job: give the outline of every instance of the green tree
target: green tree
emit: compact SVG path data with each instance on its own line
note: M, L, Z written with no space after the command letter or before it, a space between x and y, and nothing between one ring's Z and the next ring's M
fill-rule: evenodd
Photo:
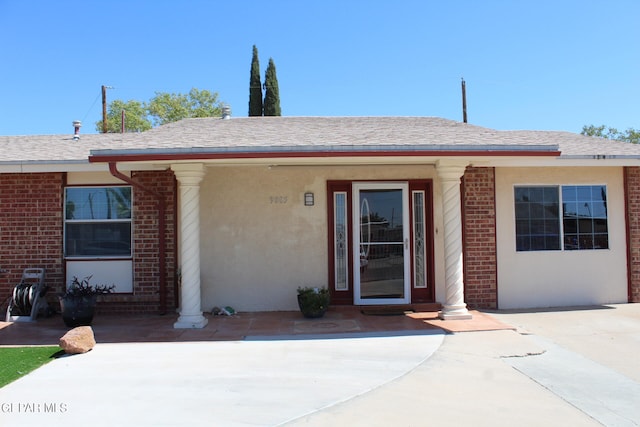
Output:
M223 103L218 100L218 93L192 88L188 94L181 94L157 92L155 97L151 99L147 105L147 111L154 125L161 125L177 121L186 118L211 117L220 116L222 112Z
M249 107L248 116L252 117L255 116L263 116L262 86L260 75L260 71L257 46L253 45L253 53L251 65L249 97Z
M211 117L219 117L222 113L223 102L218 100L218 93L192 88L188 94L179 94L160 92L156 92L155 96L148 103L132 100L125 102L116 99L107 106L107 133L119 133L122 129L122 111L125 110L125 132L142 132L150 129L155 125L161 125L177 121L186 118ZM102 133L102 119L96 123L96 130Z
M580 134L588 136L604 138L634 143L640 143L640 131L629 127L626 131L619 131L615 128L603 125L599 126L589 125L584 125Z
M140 132L148 130L152 128L152 124L147 115L147 110L145 105L139 101L131 100L125 102L121 100L114 100L109 105L107 109L107 133L120 133L122 130L122 112L124 109L125 115L125 132ZM96 130L101 133L103 129L103 121L101 120L96 123Z
M265 74L265 87L264 110L264 116L281 116L281 112L279 90L276 72L276 68L273 60L271 57Z

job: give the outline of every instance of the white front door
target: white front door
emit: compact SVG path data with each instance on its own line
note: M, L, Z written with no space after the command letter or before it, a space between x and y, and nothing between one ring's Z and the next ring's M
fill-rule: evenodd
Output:
M405 304L410 302L410 283L409 212L408 183L384 182L367 182L365 183L353 183L353 236L354 248L353 252L354 278L354 303L364 305L393 304Z

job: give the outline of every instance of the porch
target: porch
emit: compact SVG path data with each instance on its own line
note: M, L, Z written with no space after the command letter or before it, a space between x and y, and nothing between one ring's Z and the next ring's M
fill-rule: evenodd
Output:
M92 325L97 343L217 341L230 341L243 340L247 337L262 337L266 339L293 339L319 335L332 335L336 337L359 335L370 336L397 334L412 334L435 329L443 329L448 332L461 332L487 330L515 329L498 321L489 314L473 311L473 318L465 320L439 320L437 311L375 312L363 313L361 307L332 307L321 319L306 319L297 311L261 312L240 312L232 316L212 316L205 313L208 323L203 329L175 329L174 325L177 315L127 315L97 314ZM59 314L48 318L40 318L34 323L14 323L0 322L0 345L57 345L60 337L68 330Z

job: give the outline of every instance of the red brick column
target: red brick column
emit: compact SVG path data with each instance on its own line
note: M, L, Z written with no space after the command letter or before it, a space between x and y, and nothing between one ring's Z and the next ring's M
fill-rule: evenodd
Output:
M640 167L624 167L624 177L626 208L627 243L628 251L627 260L628 266L629 294L629 302L640 302Z
M136 196L134 203L135 228L134 233L134 285L138 294L158 294L159 290L158 249L160 234L158 227L158 216L157 199L152 195L138 189L134 189ZM176 281L176 183L174 173L170 170L159 172L136 172L132 174L132 178L146 187L152 189L161 194L165 195L165 250L166 262L165 281L167 285L166 293L167 303L167 310L170 311L175 307L176 299L174 288Z
M9 174L0 174L0 268L7 270L6 274L0 277L0 306L5 309L13 289L20 281L24 268L46 268L45 282L51 289L48 295L50 299L63 289L64 279L62 259L63 253L63 195L64 173L11 173ZM4 310L0 320L4 320Z
M486 168L468 167L464 175L462 187L463 235L465 301L471 308L486 308L493 309L497 308L497 270L496 237L495 176L494 168Z
M160 302L159 240L161 235L158 218L158 202L155 195L133 186L133 295L111 295L103 297L98 306L99 313L157 314L160 310ZM132 171L131 178L145 187L165 196L165 253L166 261L165 278L166 288L165 292L167 313L173 311L176 305L176 183L173 171Z

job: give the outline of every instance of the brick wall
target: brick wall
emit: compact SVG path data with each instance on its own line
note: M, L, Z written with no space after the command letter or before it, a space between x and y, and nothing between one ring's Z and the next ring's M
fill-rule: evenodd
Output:
M463 178L462 191L463 237L465 302L472 308L497 308L497 270L496 237L495 188L494 169L469 167L466 171Z
M161 311L160 301L159 240L160 235L157 199L154 195L137 187L133 187L133 199L134 291L133 295L110 295L102 298L98 307L98 313L129 313L133 314L154 313ZM145 187L165 196L165 243L166 263L165 278L166 288L165 292L167 313L174 311L177 301L175 292L176 276L176 184L174 175L172 171L138 171L131 174L132 179Z
M640 167L624 167L625 188L626 212L627 217L628 261L629 289L629 302L640 302Z
M3 320L9 298L15 286L20 280L24 267L46 268L46 284L51 288L47 296L52 306L57 307L57 294L63 291L65 284L63 249L63 199L65 178L63 173L36 173L32 174L0 174L0 268L8 271L0 277L0 308ZM160 312L159 261L159 238L157 201L154 196L134 187L133 191L134 293L126 295L110 295L99 298L98 313L156 313ZM171 171L147 171L132 173L133 179L158 192L165 195L166 243L166 308L169 313L174 310L176 303L175 289L176 277L176 189L175 178Z
M15 285L19 283L25 268L46 268L45 283L51 287L48 297L52 297L63 288L64 282L62 259L63 251L62 208L64 173L43 173L15 174L0 174L0 268L6 270L6 274L0 276L0 306L3 310L0 320L4 320L8 299Z

